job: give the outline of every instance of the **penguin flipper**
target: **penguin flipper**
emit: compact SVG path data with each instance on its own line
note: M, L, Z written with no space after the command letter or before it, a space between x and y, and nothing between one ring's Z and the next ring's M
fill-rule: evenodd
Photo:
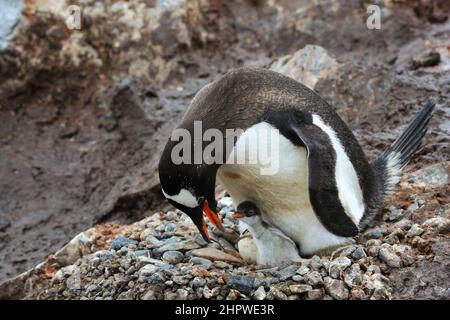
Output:
M346 213L340 201L336 179L335 169L336 165L336 154L329 137L322 129L313 124L312 117L308 114L282 113L271 118L270 122L280 129L281 133L296 145L306 147L308 154L308 172L309 196L312 207L315 213L323 225L331 232L339 236L346 237L351 237L357 235L359 231L358 227Z

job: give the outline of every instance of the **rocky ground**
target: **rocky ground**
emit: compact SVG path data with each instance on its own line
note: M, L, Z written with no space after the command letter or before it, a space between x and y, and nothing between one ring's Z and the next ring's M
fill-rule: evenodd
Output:
M226 197L218 201L226 232L214 230L211 243L206 243L198 233L188 217L179 211L159 212L129 226L109 224L97 226L77 236L62 249L34 269L2 286L2 295L11 297L18 296L28 299L254 299L262 300L285 299L339 299L362 299L423 298L446 299L450 297L449 283L450 255L449 245L450 215L448 184L449 174L449 163L427 166L409 175L402 181L401 186L374 225L356 238L354 244L337 250L330 256L314 256L303 264L270 269L245 263L236 249L245 238L240 237L238 222L231 217L231 199Z
M22 14L0 26L0 279L0 298L214 298L320 299L419 298L448 299L449 257L448 176L450 116L450 26L447 1L379 1L382 11L382 30L368 30L365 25L367 1L249 1L83 1L83 28L79 31L68 30L64 23L66 1L25 1ZM203 243L190 223L179 213L172 212L160 193L155 167L163 144L197 90L229 69L243 65L268 67L303 81L332 104L353 130L369 158L373 159L397 136L427 98L434 98L437 105L424 146L407 168L404 180L372 226L355 240L355 245L329 256L313 258L307 266L293 266L280 270L258 270L244 262L236 251L239 234L234 220L224 218L230 232L225 235L216 234L216 241L209 245Z

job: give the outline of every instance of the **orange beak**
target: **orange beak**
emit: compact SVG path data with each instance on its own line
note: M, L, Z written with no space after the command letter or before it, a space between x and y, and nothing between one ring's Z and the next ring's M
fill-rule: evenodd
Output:
M219 230L224 231L224 229L220 220L217 214L213 211L210 208L207 200L205 200L204 203L203 208L203 212L208 218ZM206 227L206 225L203 220L203 228L205 232L207 234L208 234L207 231L205 231Z
M237 219L245 217L244 216L244 215L243 213L239 213L237 212L231 215L232 218L237 218Z

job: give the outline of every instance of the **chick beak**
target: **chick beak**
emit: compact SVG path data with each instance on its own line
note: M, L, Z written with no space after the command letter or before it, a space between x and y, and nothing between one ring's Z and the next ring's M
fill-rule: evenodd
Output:
M244 214L242 213L237 212L231 215L232 218L240 219L238 218L243 218L244 216Z
M205 200L204 203L203 208L203 212L208 218L217 228L223 232L224 231L225 231L221 221L217 214L212 210L210 208L207 200ZM204 221L203 222L203 228L206 229L206 225Z

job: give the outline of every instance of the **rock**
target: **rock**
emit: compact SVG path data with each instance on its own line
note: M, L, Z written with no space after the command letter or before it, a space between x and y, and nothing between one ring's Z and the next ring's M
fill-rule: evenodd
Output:
M180 288L179 290L178 288L176 292L177 296L177 300L186 300L189 294L189 292L185 289Z
M347 268L343 274L343 279L346 285L351 288L358 286L362 283L362 276L360 266L357 264L353 264L351 267Z
M155 300L157 299L156 294L154 290L151 289L149 290L143 295L141 299L144 300Z
M120 250L122 247L127 246L131 244L135 244L138 242L122 236L118 236L111 244L111 248L115 250Z
M273 299L280 300L287 300L287 295L280 290L275 287L270 287L269 291L267 295L267 298L270 300L275 300Z
M312 286L308 285L301 284L298 284L294 285L290 285L289 288L290 292L295 294L299 294L307 292L311 290L312 290Z
M385 246L383 245L380 249L378 255L378 256L382 261L386 262L388 266L395 268L399 268L402 266L402 262L399 256L392 250L390 246Z
M254 278L249 276L230 276L227 281L227 284L232 287L244 293L245 294L250 294L253 288L254 284Z
M212 248L200 248L202 249L197 249L192 251L192 255L195 256L207 259L214 261L218 260L223 261L236 265L241 265L246 263L243 260L231 255L219 250Z
M200 245L191 239L184 240L184 241L169 243L165 244L160 247L155 249L157 253L163 254L166 251L187 251L196 249L200 248Z
M343 272L347 267L351 265L351 260L344 256L343 257L339 257L330 262L328 270L329 275L335 279L339 279L340 277L341 272Z
M317 271L312 271L312 272L305 274L304 278L306 283L314 287L317 287L323 285L323 280L321 274Z
M416 171L409 175L408 180L413 186L426 188L427 189L444 187L448 183L449 179L449 174L448 176L449 168L449 162L444 162L428 166Z
M302 49L297 51L293 54L282 57L277 60L271 65L271 69L277 72L279 72L296 80L313 89L318 81L334 74L340 65L336 61L336 60L330 57L325 49L316 45L307 45Z
M324 281L324 284L326 292L333 298L339 300L344 300L348 299L349 292L345 285L344 281L334 279L330 277L325 277L323 281Z
M175 232L177 228L175 224L173 223L167 223L164 230L167 233L171 233Z
M418 224L413 224L409 230L408 231L406 235L408 236L406 237L412 238L416 236L420 236L424 231Z
M303 276L299 275L294 275L292 278L293 281L298 282L303 282L305 281Z
M357 259L361 259L367 257L367 256L363 248L361 247L357 247L353 252L352 254L352 258Z
M147 265L146 265L139 270L139 276L146 277L152 275L160 269L158 267L154 265L149 264Z
M310 270L306 265L302 265L296 272L300 275L304 275L310 271Z
M353 288L350 293L350 299L353 300L366 300L367 298L367 296L363 289L359 288Z
M89 246L95 237L96 233L95 229L92 228L84 232L80 233L76 236L70 241L65 246L55 253L54 258L60 266L64 266L69 265L73 263L82 256L87 254L91 251Z
M366 288L371 292L371 297L370 299L376 300L383 299L387 299L390 297L390 293L388 289L387 289L389 285L389 279L379 273L376 273L370 276L364 276L364 280Z
M199 277L195 277L192 281L192 286L195 287L201 287L205 286L207 281L203 278Z
M240 298L241 294L238 290L230 289L229 293L226 298L226 300L236 300L239 296Z
M380 239L383 235L383 234L379 228L375 228L365 233L368 238L371 239Z
M307 292L307 299L310 300L321 300L323 298L324 294L323 289L312 289Z
M393 221L401 217L403 213L403 209L393 208L391 208L388 213L388 219L389 221Z
M205 286L203 289L203 295L205 299L211 299L213 296L212 291L207 287L209 286Z
M189 261L195 265L200 265L208 269L212 266L213 263L209 260L204 258L196 257L194 257Z
M256 300L264 300L266 298L266 294L265 290L263 286L260 286L253 294L253 298Z
M170 263L171 264L176 264L180 262L184 259L184 254L178 251L167 251L162 255L162 259L166 262Z
M298 269L299 268L295 265L291 265L291 266L286 267L275 273L275 275L279 277L281 281L284 281L291 278L295 275Z
M429 67L434 66L440 63L441 59L439 52L435 51L428 51L419 56L412 59L411 64L412 69L416 69L425 67Z

